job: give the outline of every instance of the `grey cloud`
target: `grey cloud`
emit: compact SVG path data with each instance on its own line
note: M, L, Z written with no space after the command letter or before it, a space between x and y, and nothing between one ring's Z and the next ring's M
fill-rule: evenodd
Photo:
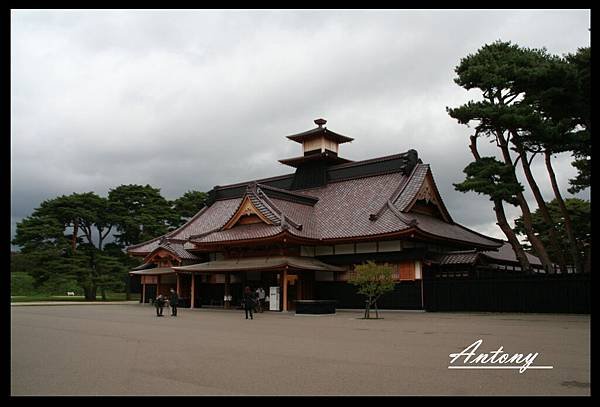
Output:
M357 160L416 149L424 161L431 164L438 185L455 220L484 233L501 236L486 198L454 191L452 183L461 181L463 168L471 159L467 146L469 130L446 115L445 106L457 106L476 96L453 84L454 68L462 57L499 38L532 47L546 46L550 52L562 54L589 44L589 11L395 11L102 11L12 11L11 93L12 97L12 224L28 214L43 200L61 193L95 191L103 195L111 188L128 183L150 184L161 189L167 198L175 198L190 189L207 190L216 185L292 172L291 168L278 164L277 159L297 155L300 147L283 136L311 128L313 118L326 117L329 128L357 139L342 146L341 155ZM574 172L568 156L555 160L563 191ZM535 175L544 180L543 162L535 163ZM544 196L552 199L548 182L542 184Z

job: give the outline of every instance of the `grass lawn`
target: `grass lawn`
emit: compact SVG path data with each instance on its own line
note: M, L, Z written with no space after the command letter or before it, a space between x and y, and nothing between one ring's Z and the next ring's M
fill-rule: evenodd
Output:
M27 302L50 301L72 301L76 302L87 301L84 296L53 296L45 294L36 294L38 295L16 296L11 296L11 302ZM126 300L126 293L106 293L106 301L122 301ZM130 296L130 300L135 301L133 300L139 301L139 294L133 294L133 292ZM102 301L102 296L97 294L96 301Z

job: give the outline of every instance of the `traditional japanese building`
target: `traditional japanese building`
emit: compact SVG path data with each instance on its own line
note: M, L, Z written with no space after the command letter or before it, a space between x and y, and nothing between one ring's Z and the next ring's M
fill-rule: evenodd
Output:
M505 242L478 233L454 222L439 193L430 166L422 162L415 150L361 161L352 161L339 156L340 145L354 140L327 129L325 120L317 119L315 129L286 137L302 145L303 155L278 161L294 169L290 174L215 187L210 191L208 204L180 228L151 240L128 248L129 255L143 257L143 264L129 274L141 277L143 302L174 287L191 307L214 305L227 307L238 305L243 286L262 287L269 293L272 287L276 304L272 302L271 307L280 310L294 310L295 300L314 299L335 299L350 306L363 304L363 299L347 280L355 265L370 260L392 264L398 284L397 295L388 295L387 308L423 308L423 276L429 272L439 272L441 264L466 260L475 262L502 247ZM505 259L518 265L513 254Z

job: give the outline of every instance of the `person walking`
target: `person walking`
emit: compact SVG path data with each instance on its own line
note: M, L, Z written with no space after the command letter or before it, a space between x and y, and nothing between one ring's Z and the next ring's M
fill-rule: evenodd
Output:
M250 314L250 319L253 319L253 310L255 303L253 292L251 291L250 287L246 286L243 293L243 298L242 300L244 304L245 314L247 320L248 318L248 314Z
M154 303L155 304L157 317L162 317L163 315L163 309L165 304L165 300L161 293L159 294L156 299Z
M179 297L176 291L172 288L170 290L171 293L170 300L171 311L172 310L171 316L177 316L177 309L179 298Z

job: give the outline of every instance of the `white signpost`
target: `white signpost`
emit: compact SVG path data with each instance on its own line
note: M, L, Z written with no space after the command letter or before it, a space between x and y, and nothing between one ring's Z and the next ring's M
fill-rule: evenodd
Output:
M270 287L269 296L269 310L274 311L279 311L280 307L280 287L276 286L272 286L274 287Z

